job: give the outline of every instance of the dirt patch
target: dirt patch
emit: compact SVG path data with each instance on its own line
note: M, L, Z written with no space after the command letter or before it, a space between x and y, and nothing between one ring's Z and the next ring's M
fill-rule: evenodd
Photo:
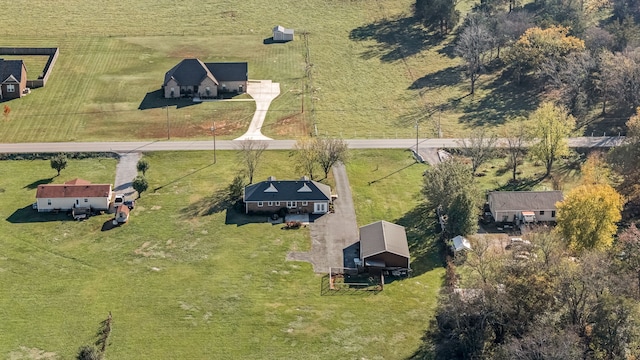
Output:
M51 352L47 352L41 349L33 348L29 348L22 346L18 351L14 351L10 353L8 359L11 360L54 360L59 358L56 353Z
M306 116L302 113L295 114L285 117L278 119L272 127L273 131L278 135L295 137L308 135L310 133L310 129L306 121Z
M170 125L170 134L171 138L187 138L207 136L211 138L212 134L211 128L213 120L208 119L192 121L190 117L185 117L184 119L172 121ZM236 134L248 127L249 121L244 111L236 111L226 115L227 120L215 120L216 126L216 136L222 136ZM153 139L162 138L167 136L167 131L166 124L158 125L159 119L158 122L152 123L137 129L136 136L141 139ZM232 120L235 116L238 120ZM244 117L240 116L243 113Z

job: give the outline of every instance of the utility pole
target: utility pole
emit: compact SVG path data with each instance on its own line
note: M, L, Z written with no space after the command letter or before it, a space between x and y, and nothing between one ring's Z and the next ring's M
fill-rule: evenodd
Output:
M216 136L215 132L216 128L215 126L215 122L213 122L211 129L213 136L213 145L214 161L214 165L217 161L216 156Z
M170 140L170 129L169 112L169 106L165 106L166 110L167 128L167 140Z
M419 123L418 119L416 119L416 123L415 128L416 126L416 157L419 158L418 145L419 147Z

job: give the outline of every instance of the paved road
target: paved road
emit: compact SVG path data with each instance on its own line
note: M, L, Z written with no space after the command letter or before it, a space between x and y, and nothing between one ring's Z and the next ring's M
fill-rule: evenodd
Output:
M129 199L134 197L135 192L131 186L133 179L138 175L137 168L137 163L141 157L141 152L131 152L129 153L125 153L119 154L120 156L116 169L116 174L114 192L118 194L124 194Z
M213 141L164 141L138 142L71 142L49 143L8 143L0 144L0 153L47 153L70 152L132 152L207 150L213 150ZM416 139L345 139L351 149L380 149L384 148L395 149L415 149ZM607 148L619 145L625 137L581 137L569 139L569 147L596 147ZM461 139L422 139L419 143L419 148L453 148L460 147ZM268 149L275 150L286 150L293 149L296 140L267 140ZM237 150L238 142L234 140L218 140L216 145L218 150ZM498 146L504 146L504 141L499 141Z
M255 112L247 132L235 140L271 140L271 138L265 136L261 133L261 129L271 102L280 94L280 90L279 83L274 83L270 80L250 80L247 85L247 92L255 100L256 106Z
M335 190L339 197L334 201L334 213L326 214L310 224L310 234L312 243L310 252L290 252L287 256L287 260L311 262L316 273L327 273L330 267L343 267L343 250L358 240L358 230L355 211L349 181L344 164L341 163L333 166L332 170L336 183Z

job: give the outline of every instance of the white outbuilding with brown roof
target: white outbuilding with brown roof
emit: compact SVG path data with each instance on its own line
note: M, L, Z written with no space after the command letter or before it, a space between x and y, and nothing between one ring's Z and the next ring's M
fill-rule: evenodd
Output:
M360 227L360 258L365 266L385 268L399 268L410 269L410 256L406 234L405 227L382 220L368 225Z
M99 211L101 210L105 211L109 209L110 204L113 194L111 184L92 184L88 181L81 179L75 179L62 184L46 184L37 186L36 199L38 212L63 211L67 211L76 208L88 208Z

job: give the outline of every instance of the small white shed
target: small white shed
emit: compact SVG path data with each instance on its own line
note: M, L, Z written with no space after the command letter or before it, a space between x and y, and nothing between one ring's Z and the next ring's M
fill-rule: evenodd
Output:
M472 250L471 245L469 241L465 237L458 235L452 239L454 252L457 252L465 250Z
M292 41L294 38L294 30L292 29L285 28L279 25L273 28L273 40L276 41Z

